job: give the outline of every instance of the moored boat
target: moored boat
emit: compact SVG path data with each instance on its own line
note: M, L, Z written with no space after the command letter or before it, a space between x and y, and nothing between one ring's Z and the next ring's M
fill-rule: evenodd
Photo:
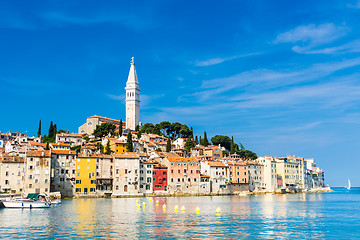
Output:
M3 202L4 207L5 205L5 208L20 208L24 209L41 208L49 208L51 204L46 198L46 194L38 194L38 199L29 198L25 199L11 199L4 201Z

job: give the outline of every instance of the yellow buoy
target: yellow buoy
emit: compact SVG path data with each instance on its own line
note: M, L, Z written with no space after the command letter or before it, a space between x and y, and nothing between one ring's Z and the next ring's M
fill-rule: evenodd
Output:
M183 205L181 208L181 212L185 212L185 207Z
M136 200L136 204L140 203L139 202L139 200Z
M149 200L150 204L152 201L151 197Z
M174 211L178 211L178 205L175 205L174 210Z
M198 207L196 207L195 212L197 214L201 213L200 212L200 208Z
M156 200L156 204L159 204L159 202L160 201Z
M216 214L220 214L221 213L221 209L218 207L216 210Z
M137 204L137 208L141 208L141 205Z
M144 208L146 205L146 203L144 201L143 204Z
M166 204L163 204L162 208L165 210L166 208Z

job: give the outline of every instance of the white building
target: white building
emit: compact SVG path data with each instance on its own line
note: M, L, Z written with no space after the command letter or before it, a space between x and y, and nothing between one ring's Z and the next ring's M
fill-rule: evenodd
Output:
M126 129L135 130L135 127L140 124L139 123L139 117L140 95L140 89L135 67L134 58L132 57L131 61L131 65L125 89L126 91Z
M149 160L141 160L140 163L140 193L144 193L149 194L153 193L153 162L152 162Z
M227 184L229 179L228 176L228 166L222 162L218 161L201 161L201 174L210 176L210 193L225 193L229 191Z

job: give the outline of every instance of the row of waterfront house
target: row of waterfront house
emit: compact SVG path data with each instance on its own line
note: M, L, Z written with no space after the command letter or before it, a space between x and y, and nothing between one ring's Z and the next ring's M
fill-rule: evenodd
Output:
M112 138L106 137L101 141L104 146L110 145L112 154L103 154L96 148L94 143L84 141L84 134L68 133L56 135L56 143L49 143L49 150L44 150L48 147L38 138L29 138L24 134L18 134L5 140L0 140L0 191L13 194L40 192L60 192L63 197L90 196L123 196L145 194L230 194L244 191L259 192L278 192L286 190L310 190L324 187L324 171L316 166L315 160L292 156L282 157L273 157L269 156L259 157L255 160L246 160L235 154L225 157L223 154L225 149L220 146L212 146L204 147L198 145L190 150L184 149L185 139L178 139L172 142L171 152L165 152L166 138L153 134L142 134L140 139L133 133L133 152L126 152L126 137ZM69 148L77 145L81 146L79 153Z

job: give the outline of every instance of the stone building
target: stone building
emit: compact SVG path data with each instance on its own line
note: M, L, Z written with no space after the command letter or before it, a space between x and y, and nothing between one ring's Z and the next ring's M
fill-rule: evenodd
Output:
M63 197L73 197L75 189L76 171L76 152L71 150L53 150L51 154L51 183L50 187L52 192L60 192Z
M50 151L44 150L46 151L27 151L27 157L25 163L26 170L25 171L25 193L50 193L50 183L51 161L51 155Z
M139 176L140 162L140 158L138 154L133 152L128 152L121 154L113 154L114 160L114 171L113 194L114 196L121 195L135 195L139 193Z

